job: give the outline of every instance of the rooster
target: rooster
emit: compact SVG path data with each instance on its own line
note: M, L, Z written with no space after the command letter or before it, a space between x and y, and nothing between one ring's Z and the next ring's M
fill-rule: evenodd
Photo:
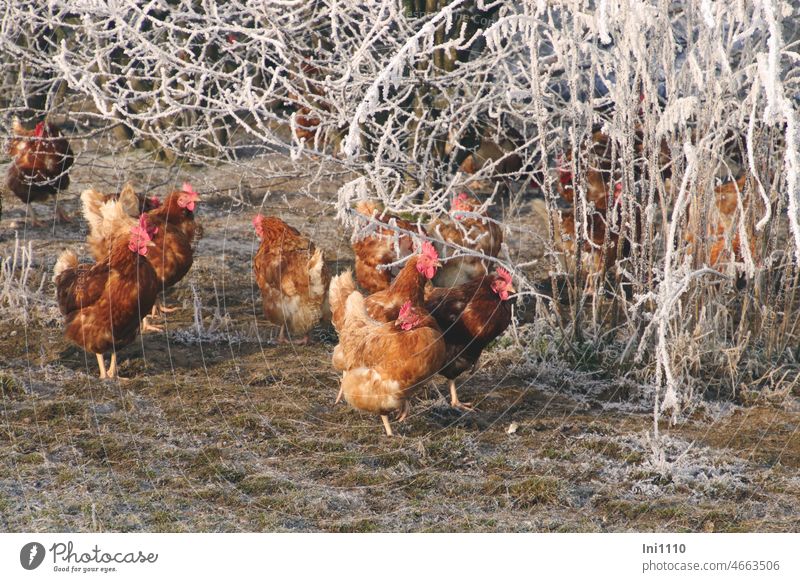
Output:
M396 320L384 323L372 319L368 314L363 295L356 290L350 270L332 279L330 290L330 301L334 325L339 335L339 343L334 350L332 362L335 368L343 373L337 404L342 397L354 408L380 415L387 435L393 435L388 416L393 411L399 411L399 421L404 421L409 411L409 398L440 370L445 358L445 343L437 323L423 307L412 305L410 300L402 304Z
M369 316L381 322L388 322L397 319L401 307L409 300L414 307L422 306L424 299L424 290L426 285L434 276L441 264L436 250L431 243L426 241L421 244L421 249L419 254L410 258L388 289L372 294L365 299L365 305Z
M452 247L462 247L476 252L486 257L498 257L503 240L503 233L501 227L489 218L486 212L478 212L481 204L477 199L462 191L455 197L451 205L450 217L433 221L428 227L431 237L443 241L437 246L443 258L451 257L439 271L433 281L434 285L442 287L453 287L484 276L487 272L485 261L480 256L470 255L459 255L459 249Z
M15 118L13 128L15 135L8 143L5 151L13 158L7 170L6 182L9 189L23 202L29 205L32 226L41 226L43 223L37 219L31 202L40 202L68 187L70 182L69 171L74 162L74 154L67 139L63 137L57 127L47 121L39 122L32 131L25 130ZM59 220L69 222L70 218L56 204L56 215Z
M102 261L92 264L78 264L76 254L72 251L63 252L55 265L54 276L59 308L65 319L65 334L68 339L86 351L96 354L101 379L118 377L115 351L133 342L138 332L142 318L153 307L158 291L157 276L147 258L148 252L156 245L152 240L157 228L148 223L147 217L143 215L129 231L127 236L121 235L114 239L107 257ZM112 351L109 368L105 368L104 353Z
M92 190L84 191L81 196L85 216L91 228L87 240L95 260L102 260L108 253L116 233L129 226L140 208L146 211L149 222L157 228L156 248L149 253L148 258L156 272L160 290L166 291L184 278L193 264L193 246L196 229L194 218L194 210L199 197L190 184L184 183L181 190L172 191L162 205L156 197L146 198L136 195L131 184L127 184L117 198ZM176 310L156 301L152 313L144 320L142 331L163 331L163 328L150 322L151 317L155 317L159 311L166 313Z
M278 343L286 342L286 331L290 338L302 336L297 344L307 344L309 330L327 315L328 308L326 298L331 276L324 262L323 252L297 230L276 217L265 217L259 214L253 220L255 231L261 241L260 246L254 258L253 265L256 281L261 291L264 313L267 320L280 326Z
M397 269L384 268L411 254L414 248L413 241L410 235L386 228L378 227L377 232L369 234L352 243L355 256L355 275L359 286L368 293L375 293L387 289L391 282L393 274L397 275ZM426 230L400 218L379 210L376 204L371 201L362 200L357 204L356 209L362 215L409 232L415 232L426 237Z
M495 273L453 288L427 288L424 307L436 320L443 332L446 349L446 358L439 373L448 378L452 406L464 410L472 410L471 404L459 402L455 379L467 370L474 369L484 348L507 329L511 321L513 299L509 296L515 292L510 274L502 268L497 268Z

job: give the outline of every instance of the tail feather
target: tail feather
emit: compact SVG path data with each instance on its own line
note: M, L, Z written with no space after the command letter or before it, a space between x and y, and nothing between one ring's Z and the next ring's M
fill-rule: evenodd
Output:
M129 216L138 218L140 210L140 201L133 187L132 183L128 182L123 187L118 198L118 203L123 211Z
M82 213L88 224L90 235L99 235L102 230L103 218L101 213L101 209L105 201L106 197L103 193L93 189L87 189L82 192L80 197L82 202Z
M345 400L355 408L376 414L386 414L394 410L398 410L403 406L404 394L398 381L385 379L374 369L362 367L344 372L341 385Z
M357 290L350 270L346 270L345 272L333 278L330 284L329 295L329 303L332 314L332 322L337 331L341 331L343 328L346 310L346 303L349 296Z
M316 249L314 253L307 263L307 267L309 275L309 292L311 297L321 297L326 291L323 273L324 269L324 263L323 254L321 249Z
M316 299L321 299L321 305L322 319L326 321L331 321L331 312L328 297L328 293L330 282L330 274L325 264L323 250L317 249L308 263L308 267L310 282L310 295Z
M76 253L71 250L65 250L59 257L55 265L54 270L53 281L55 282L60 275L67 270L77 268L78 264L78 259Z

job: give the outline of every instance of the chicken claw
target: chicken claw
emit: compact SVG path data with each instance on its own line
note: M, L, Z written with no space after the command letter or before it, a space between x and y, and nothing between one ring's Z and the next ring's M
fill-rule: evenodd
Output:
M286 330L285 326L281 325L279 335L276 341L279 344L306 345L307 345L309 341L309 335L307 334L302 338L298 340L293 340L287 337Z
M408 414L410 410L410 405L408 400L404 400L402 407L400 411L400 415L398 417L398 422L404 422L407 418Z
M73 221L72 217L66 213L63 209L56 207L56 217L58 222L68 223L72 223Z
M151 324L149 320L151 316L146 316L142 321L141 329L141 333L156 332L164 332L165 330L163 326L155 325L157 324Z
M475 410L474 406L468 402L464 403L460 402L457 394L455 380L450 380L449 384L451 399L451 407L467 412Z
M123 377L119 376L117 372L117 356L116 352L112 352L110 364L107 371L107 379L115 379L119 381L127 381L130 379Z

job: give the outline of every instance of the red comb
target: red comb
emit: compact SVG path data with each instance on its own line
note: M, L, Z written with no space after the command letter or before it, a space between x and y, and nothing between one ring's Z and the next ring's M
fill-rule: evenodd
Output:
M423 241L421 248L421 254L438 261L439 255L435 248L431 243L427 241Z
M496 270L498 276L508 283L512 283L512 278L508 271L501 267L498 267Z

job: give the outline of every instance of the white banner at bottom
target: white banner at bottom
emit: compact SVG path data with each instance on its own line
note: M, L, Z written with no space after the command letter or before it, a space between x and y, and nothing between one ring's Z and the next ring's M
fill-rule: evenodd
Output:
M254 534L31 534L0 534L0 580L86 580L121 581L186 580L188 576L242 580L263 579L375 581L388 582L419 579L499 581L573 579L626 581L631 580L800 580L797 554L798 534Z

